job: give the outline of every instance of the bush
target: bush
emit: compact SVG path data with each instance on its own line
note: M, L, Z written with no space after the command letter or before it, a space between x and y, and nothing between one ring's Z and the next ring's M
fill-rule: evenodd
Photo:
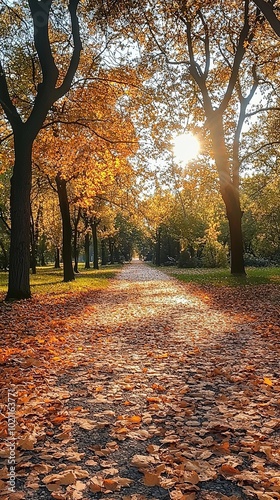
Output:
M258 267L267 267L271 265L272 264L271 260L263 257L259 257L249 253L245 253L244 256L244 260L245 266Z
M178 267L183 268L193 268L198 267L200 266L200 262L198 258L194 257L191 256L190 252L186 249L182 251L181 250L179 257L178 263Z
M206 242L202 252L202 261L203 267L218 268L226 267L228 263L227 250L220 242L213 240Z

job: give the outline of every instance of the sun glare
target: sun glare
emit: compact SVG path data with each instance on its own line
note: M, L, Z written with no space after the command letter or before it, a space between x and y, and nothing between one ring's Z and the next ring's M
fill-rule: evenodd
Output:
M177 162L182 163L186 163L192 159L194 159L198 154L200 149L200 145L198 139L191 133L182 134L175 137L173 141L173 145L174 157Z

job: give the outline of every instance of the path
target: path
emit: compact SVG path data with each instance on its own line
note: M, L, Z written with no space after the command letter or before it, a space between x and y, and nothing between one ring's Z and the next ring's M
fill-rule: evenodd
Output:
M40 477L41 482L58 491L51 493L42 485L29 497L37 499L73 500L99 498L111 500L197 500L255 499L266 500L280 498L279 449L279 384L274 391L273 380L278 374L278 360L273 352L263 353L264 343L254 338L254 333L248 325L239 324L229 311L211 309L206 302L189 292L188 288L159 271L140 262L133 262L124 268L108 290L96 296L93 310L70 319L76 322L76 352L71 354L72 367L59 377L54 388L48 391L49 399L56 394L60 402L58 416L52 420L53 426L48 439L27 452L29 459L49 466ZM49 384L56 378L50 373ZM60 476L52 476L59 471Z

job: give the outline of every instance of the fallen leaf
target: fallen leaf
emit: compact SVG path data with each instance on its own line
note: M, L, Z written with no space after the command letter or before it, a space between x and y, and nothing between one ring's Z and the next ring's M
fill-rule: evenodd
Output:
M220 472L224 475L235 476L233 475L240 474L240 471L237 469L228 464L223 464L220 468Z
M74 473L70 471L65 471L67 472L62 472L57 474L53 474L46 476L42 480L44 484L48 484L53 483L60 485L70 485L76 482L76 477Z
M149 467L151 465L155 464L156 462L155 458L151 456L141 455L134 455L131 460L131 465L136 467L141 468Z
M147 471L144 471L144 477L143 481L146 486L159 486L160 484L160 477L158 474Z

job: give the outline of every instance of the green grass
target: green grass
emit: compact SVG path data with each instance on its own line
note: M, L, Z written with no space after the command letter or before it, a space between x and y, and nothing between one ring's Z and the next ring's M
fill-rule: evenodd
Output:
M280 267L247 268L246 271L247 275L239 277L230 275L230 269L181 269L172 267L163 268L163 271L186 283L195 283L201 285L224 286L236 287L237 286L248 286L264 284L280 284Z
M84 270L82 263L79 267L80 273L75 275L75 280L71 282L65 283L63 281L63 273L62 269L58 270L53 268L52 266L38 267L35 275L30 274L31 291L32 295L42 294L63 295L69 292L85 292L88 290L104 289L109 285L109 280L113 278L121 267L120 265L113 265L101 267L99 270ZM5 294L7 290L8 276L8 272L0 272L0 293Z

